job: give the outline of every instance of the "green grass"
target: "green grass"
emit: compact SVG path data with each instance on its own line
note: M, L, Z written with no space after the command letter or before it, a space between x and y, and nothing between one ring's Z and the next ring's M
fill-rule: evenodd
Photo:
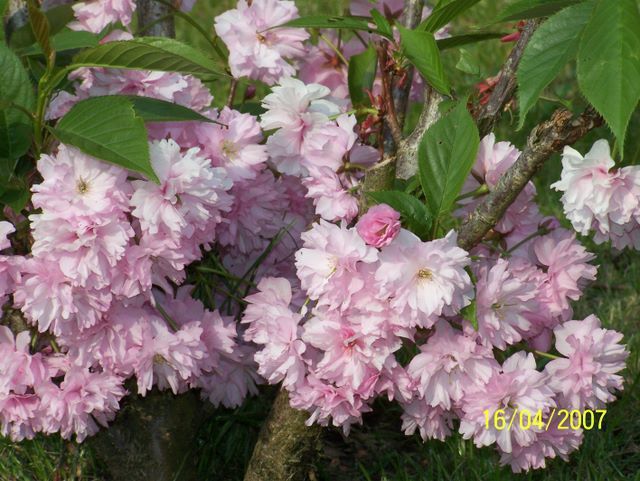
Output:
M582 299L575 304L575 319L581 319L594 312L605 326L621 331L631 352L625 375L625 389L617 401L609 406L603 430L587 432L582 448L572 454L569 463L558 460L550 461L547 469L514 476L509 468L498 468L498 456L489 448L478 449L456 434L444 442L434 441L423 443L418 436L406 437L400 431L400 412L396 405L380 402L372 414L366 416L364 426L354 428L348 439L334 429L324 430L324 449L317 465L318 478L323 481L435 481L446 480L459 481L492 480L597 481L640 480L640 300L640 252L615 253L607 246L596 246L587 238L582 238L583 243L597 255L598 279L586 290ZM201 481L240 481L262 421L268 411L274 388L265 388L263 397L248 400L241 408L234 410L219 409L201 426L194 461L198 463ZM16 444L0 438L0 481L63 481L108 480L89 443L80 446L52 437L39 437L32 441ZM552 101L543 101L533 109L524 129L515 132L515 119L506 114L496 129L498 140L508 139L521 148L531 127L549 116L558 105ZM547 164L536 180L539 203L544 213L563 218L558 193L548 188L560 175L560 163L557 154ZM485 76L494 75L510 48L495 41L467 48ZM463 31L471 26L488 25L498 10L500 2L484 1L454 25L454 31ZM207 31L212 27L213 17L236 2L229 1L199 0L193 16ZM459 86L459 95L469 90L479 77L462 73L454 68L459 55L449 51L445 56L445 63L454 85ZM581 107L572 78L576 75L568 68L562 79L549 88L550 97L576 99L576 110ZM317 1L306 0L297 2L302 13L341 13L345 4L343 0ZM201 35L179 19L177 25L179 38L205 49L206 43ZM610 136L604 127L577 143L576 148L584 153L595 139ZM637 143L629 142L626 162L640 159L640 135ZM226 98L227 85L211 84L218 102ZM636 114L631 124L640 127L640 115Z

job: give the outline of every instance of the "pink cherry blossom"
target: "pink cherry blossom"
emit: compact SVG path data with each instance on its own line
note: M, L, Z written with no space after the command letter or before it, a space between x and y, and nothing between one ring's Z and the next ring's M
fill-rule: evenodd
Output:
M301 43L310 37L306 30L295 28L272 28L298 17L298 11L293 1L269 0L254 0L250 2L239 0L236 9L228 10L215 18L215 31L225 43L230 51L229 62L232 74L236 77L246 76L272 85L282 78L292 76L296 71L286 60L302 57L306 51Z
M361 217L356 225L357 231L366 243L377 248L381 248L389 244L399 232L401 227L400 220L400 214L392 208L386 204L380 204L372 207Z

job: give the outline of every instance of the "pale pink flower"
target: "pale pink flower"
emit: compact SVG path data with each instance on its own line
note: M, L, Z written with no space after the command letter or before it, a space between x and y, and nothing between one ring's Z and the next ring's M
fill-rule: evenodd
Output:
M436 439L443 441L452 433L454 414L439 407L432 407L423 399L415 399L408 403L403 403L402 425L401 430L407 435L413 435L417 429L423 441L430 439Z
M328 291L333 290L340 291L342 297L346 299L351 294L362 288L363 283L354 276L359 264L374 263L377 259L377 252L374 248L367 246L354 229L348 229L343 222L340 227L320 219L309 231L302 233L302 238L304 247L296 252L295 256L298 275L301 281L302 288L306 290L310 298L315 300Z
M441 320L435 325L435 332L420 349L420 353L413 358L407 367L407 371L421 399L431 407L440 407L446 410L451 409L453 403L458 403L462 398L465 388L477 383L482 384L487 382L495 370L499 367L492 354L490 349L479 344L475 340L452 328L448 322Z
M537 432L542 430L532 425L530 429L525 429L516 421L507 429L497 429L495 423L490 423L487 430L485 413L487 409L492 417L499 408L503 410L506 423L510 422L512 416L517 415L516 411L528 410L531 414L541 412L544 416L556 405L551 388L547 386L547 376L537 370L533 354L519 351L508 358L503 364L501 370L496 370L486 384L475 384L466 390L461 402L462 413L460 431L464 439L473 438L476 446L481 447L496 443L503 453L511 453L515 446L528 446L535 442Z
M539 310L539 304L536 297L539 293L539 285L534 282L528 282L510 271L510 262L500 258L493 266L485 265L478 268L476 290L478 332L482 340L500 349L505 349L507 345L513 344L521 340L523 335L531 329L531 323L528 317Z
M623 389L623 377L615 373L625 368L625 360L629 353L620 342L623 336L618 332L602 328L600 321L594 314L581 321L571 320L555 328L556 348L566 358L554 359L544 367L549 374L549 386L565 398L567 404L574 409L601 408L607 403L615 400L614 391Z
M94 33L100 33L107 26L114 23L120 22L127 27L131 22L133 13L136 8L136 3L131 0L88 0L90 1L80 2L73 5L74 14L77 21L70 23L69 27L74 30L82 30Z
M294 28L272 28L298 17L298 11L293 1L267 0L254 0L250 2L239 0L236 9L228 10L215 18L215 31L228 47L230 53L229 62L232 74L236 77L246 76L272 85L283 77L291 77L296 71L286 60L302 57L306 53L302 43L310 37L304 29Z
M15 231L15 227L10 222L4 221L0 221L0 250L8 249L11 245L10 241L7 236Z
M381 248L389 244L396 236L399 232L401 227L400 220L400 214L391 207L386 204L380 204L371 207L359 220L356 226L357 231L366 243L377 248Z
M312 199L315 207L316 213L326 220L331 221L343 220L349 222L357 216L358 212L358 200L356 196L352 194L350 190L356 185L355 179L345 173L338 174L333 170L328 167L319 167L313 169L312 176L303 178L302 183L307 189L306 197Z
M402 229L397 237L387 246L383 248L379 255L379 266L375 274L375 278L383 294L390 297L391 306L401 312L406 309L416 324L428 328L435 322L435 318L443 314L454 314L470 303L473 293L471 281L465 269L470 263L467 252L456 246L457 234L451 230L446 237L427 242L423 242L409 231Z
M248 304L243 315L242 323L250 324L243 337L248 341L252 341L263 348L256 353L254 358L259 367L258 373L267 379L271 385L282 381L285 387L298 385L303 379L306 371L305 362L302 357L307 347L301 339L302 331L300 325L302 315L291 310L292 293L289 281L283 278L264 277L257 285L258 292L245 298Z

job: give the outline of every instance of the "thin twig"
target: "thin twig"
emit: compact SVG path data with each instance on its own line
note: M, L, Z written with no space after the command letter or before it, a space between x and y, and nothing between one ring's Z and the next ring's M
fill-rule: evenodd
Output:
M492 131L494 125L501 115L505 105L507 105L512 98L515 92L517 83L516 78L516 71L527 44L540 24L540 18L527 21L516 44L508 57L499 74L499 78L488 101L479 111L476 115L476 118L481 138Z
M382 95L385 106L384 119L388 127L393 140L396 146L398 146L402 140L402 130L397 119L393 97L391 79L387 68L388 56L387 49L384 43L379 43L377 47L379 66L381 74L382 86Z

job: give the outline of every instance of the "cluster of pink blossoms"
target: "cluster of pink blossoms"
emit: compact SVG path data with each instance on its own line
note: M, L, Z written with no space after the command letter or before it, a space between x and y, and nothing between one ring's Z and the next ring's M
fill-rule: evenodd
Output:
M610 241L614 248L619 249L630 247L640 250L640 166L630 166L614 169L615 163L611 156L608 141L599 139L584 157L570 146L565 147L562 158L563 169L561 179L551 187L563 192L562 201L565 213L576 231L584 235L593 230L595 243Z
M353 226L321 220L302 234L303 246L296 252L295 265L306 303L293 302L296 290L286 278L264 277L258 285L258 292L248 296L242 322L248 326L243 336L260 347L255 356L259 374L272 383L281 383L289 392L291 406L310 412L308 423L341 426L346 433L381 395L403 406L403 430L409 435L418 430L423 439L444 439L456 430L479 446L495 445L503 464L509 464L515 472L544 467L546 458L565 458L581 444L583 432L560 430L554 422L547 428L499 430L486 424L485 410L504 409L507 423L516 410L541 413L545 422L554 408L598 408L614 399L614 392L622 388L621 372L628 354L617 332L602 328L596 316L574 321L570 302L580 299L585 283L595 278L597 268L589 263L594 257L577 242L574 234L560 227L556 219L542 217L534 203L535 188L529 184L496 228L496 240L480 245L468 253L457 246L455 231L442 238L425 242L401 226L400 215L387 205L374 206ZM474 171L464 189L473 192L483 181L490 189L520 154L513 146L489 136L482 141ZM531 351L549 351L554 345L559 355L541 368ZM397 354L410 342L420 350L407 365L401 364ZM466 318L473 302L477 329ZM462 216L479 200L473 199L459 210ZM501 363L495 355L501 350L512 354ZM307 168L302 160L297 168Z

